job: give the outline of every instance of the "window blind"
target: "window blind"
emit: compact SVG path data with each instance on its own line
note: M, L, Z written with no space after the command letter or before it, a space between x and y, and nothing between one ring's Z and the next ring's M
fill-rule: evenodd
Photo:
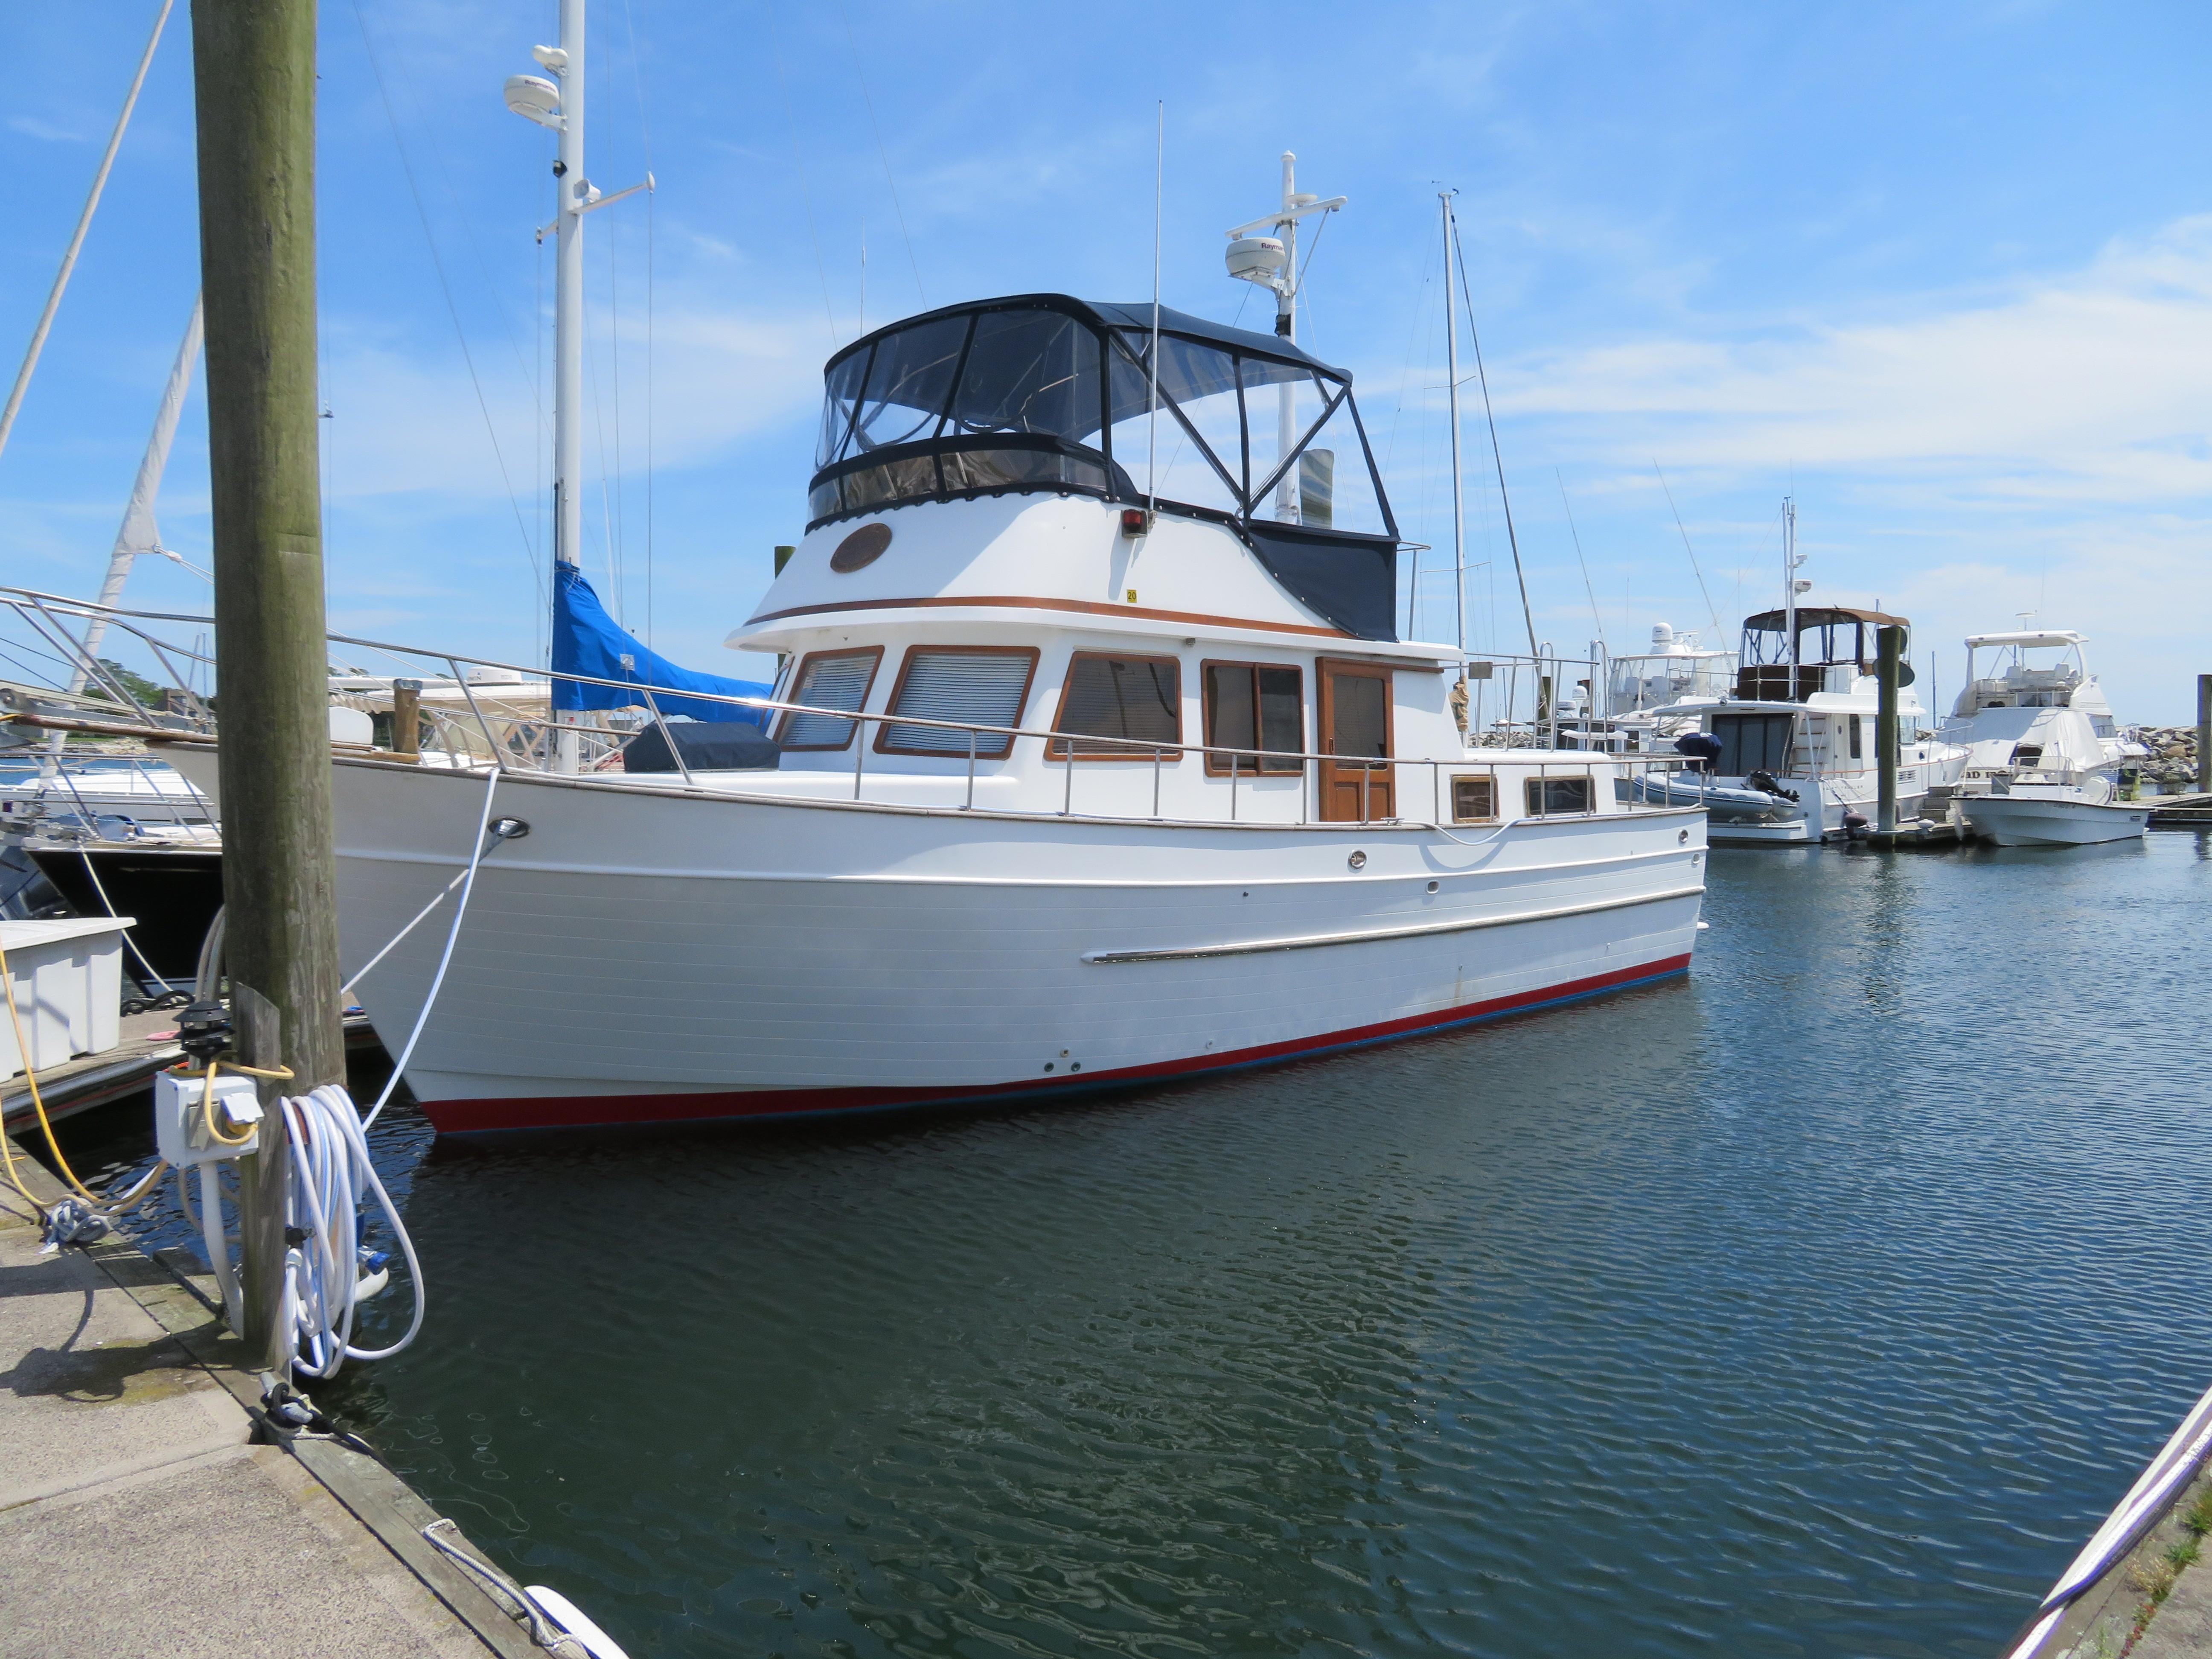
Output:
M1009 726L1017 724L1035 658L1033 653L916 647L909 654L890 713L982 726ZM967 756L970 734L962 730L893 723L888 724L880 746L888 750ZM1003 757L1011 749L1011 738L987 732L975 734L975 754L980 757Z

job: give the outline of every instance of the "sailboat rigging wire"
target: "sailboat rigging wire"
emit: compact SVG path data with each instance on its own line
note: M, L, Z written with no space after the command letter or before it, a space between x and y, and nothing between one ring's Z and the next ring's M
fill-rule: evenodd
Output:
M398 1085L436 1001L450 964L483 857L489 849L486 840L491 834L491 814L501 772L495 760L488 778L477 836L465 869L453 919L436 969L415 1023L374 1104L360 1123L363 1133L376 1121ZM501 835L493 843L507 838Z
M524 547L541 609L549 604L535 547L514 487L489 407L410 157L401 137L396 114L360 2L354 0L353 7L368 58L422 228L444 301L449 314Z
M76 223L4 407L0 409L0 451L3 451L86 237L174 1L163 0Z
M840 0L840 11L848 40L854 56L854 73L868 116L913 273L922 309L927 309L928 302L884 140L845 0Z
M1522 563L1517 547L1517 538L1510 514L1510 501L1484 364L1467 283L1462 243L1457 234L1455 216L1449 216L1450 237L1460 271L1462 296L1469 319L1470 338L1474 348L1500 488L1501 503L1521 597L1532 659L1542 656L1534 629Z
M1555 466L1555 478L1558 482L1586 589L1591 605L1600 645L1609 650L1598 605L1589 575L1561 473Z
M774 0L764 0L769 21L772 58L775 62L796 171L799 178L825 307L825 314L833 349L839 342L823 250L811 199L811 185L803 160L781 50Z
M1713 605L1685 526L1662 471L1655 458L1653 463L1655 472L1658 476L1691 562L1714 629L1717 641L1723 635L1717 610Z

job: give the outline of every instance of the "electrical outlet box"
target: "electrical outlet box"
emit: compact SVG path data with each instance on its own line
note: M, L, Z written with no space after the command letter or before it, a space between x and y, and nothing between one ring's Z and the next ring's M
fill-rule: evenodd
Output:
M254 1079L242 1075L218 1073L213 1080L215 1120L224 1134L247 1138L231 1145L209 1136L203 1096L209 1084L204 1073L164 1071L155 1079L155 1122L158 1148L161 1158L175 1167L184 1168L233 1158L257 1151L263 1114Z

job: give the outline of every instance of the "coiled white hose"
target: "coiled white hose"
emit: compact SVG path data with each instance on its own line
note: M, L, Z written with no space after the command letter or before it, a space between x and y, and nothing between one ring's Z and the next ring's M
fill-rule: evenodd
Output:
M378 1359L395 1355L411 1344L422 1325L425 1306L422 1274L415 1248L372 1162L362 1121L346 1089L332 1084L280 1103L291 1152L287 1237L298 1239L287 1251L284 1294L296 1346L295 1370L325 1379L336 1374L346 1358ZM408 1266L414 1313L404 1334L386 1348L368 1349L352 1345L356 1308L363 1285L374 1277L364 1275L361 1206L372 1195L380 1206Z

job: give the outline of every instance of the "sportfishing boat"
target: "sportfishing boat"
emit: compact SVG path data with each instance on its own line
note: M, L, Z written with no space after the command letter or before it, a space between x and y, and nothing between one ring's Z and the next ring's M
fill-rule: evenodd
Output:
M1230 235L1230 271L1274 291L1275 331L1242 331L1164 307L1036 293L951 306L877 329L830 357L805 538L728 644L782 659L774 687L700 675L659 658L608 619L580 572L581 222L598 204L564 90L584 73L580 4L565 0L561 44L507 86L510 106L557 129L563 186L557 266L552 743L488 744L490 763L429 766L386 753L333 753L343 966L434 1126L450 1133L744 1117L1051 1095L1289 1059L1561 1002L1685 972L1700 921L1705 816L1636 799L1627 782L1671 761L1468 749L1453 710L1461 649L1397 636L1399 532L1346 374L1296 343L1298 223L1342 204L1298 194L1285 156L1279 207ZM177 764L212 787L213 749L179 749Z
M1955 799L1972 832L2001 846L2081 845L2141 838L2147 831L2148 809L2118 799L2117 774L2122 763L2143 751L2121 738L2112 709L2083 655L2084 635L2069 630L2023 630L1967 636L1966 683L1942 735L1967 750ZM1983 652L1994 653L1993 672L1977 674L1977 658Z

